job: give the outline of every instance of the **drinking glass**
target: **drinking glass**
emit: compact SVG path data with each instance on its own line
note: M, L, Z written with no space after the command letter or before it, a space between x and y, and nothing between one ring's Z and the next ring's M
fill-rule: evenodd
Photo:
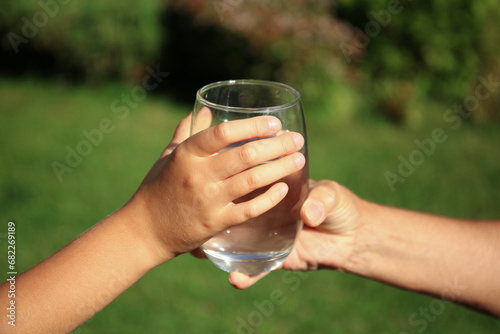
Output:
M300 94L296 89L281 83L257 80L230 80L210 84L197 91L191 126L191 135L212 126L228 121L266 115L276 116L282 122L282 130L277 135L290 131L298 132L304 136L305 143L301 151L306 158L306 165L300 170L278 181L287 183L289 190L285 198L271 210L257 217L223 231L202 245L203 250L207 256L217 267L228 272L240 272L251 275L273 270L279 267L291 251L295 240L303 225L300 219L300 208L308 192L308 169L306 128ZM268 187L253 192L239 200L248 200L264 192ZM222 151L245 144L247 140L229 146ZM197 117L204 113L209 113L211 117Z

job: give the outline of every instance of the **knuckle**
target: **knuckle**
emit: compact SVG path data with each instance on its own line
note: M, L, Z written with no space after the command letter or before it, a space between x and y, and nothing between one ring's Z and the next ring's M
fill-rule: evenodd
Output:
M242 211L242 213L244 220L247 220L256 217L256 207L252 204L254 203L247 203L244 207Z
M193 204L195 208L199 209L203 209L207 207L209 202L205 195L195 195L193 199Z
M334 192L330 189L328 188L324 188L322 192L321 198L323 201L323 202L327 208L331 208L334 207L336 200L336 196Z
M327 181L322 181L315 187L319 190L318 191L322 193L321 196L324 196L331 199L331 198L335 198L337 192L339 191L340 187L338 183L334 181L326 180Z
M211 198L212 199L218 196L220 192L220 186L218 183L214 182L210 183L209 183L204 186L204 193L207 198Z
M295 144L292 134L287 134L278 137L280 140L281 149L284 154L291 152L294 150L296 145Z
M187 173L180 178L181 183L184 188L191 189L196 188L197 180L197 174Z
M332 188L334 188L338 186L338 183L335 181L330 180L326 179L323 179L316 182L314 183L318 186L322 186Z
M239 166L236 160L231 159L226 166L226 174L228 175L232 175L238 172L239 170Z
M276 206L280 201L281 198L276 195L269 195L268 198L270 202L272 207Z
M261 177L256 173L257 172L251 171L247 177L247 184L250 188L254 189L259 187L261 181Z
M332 181L321 181L310 191L310 197L322 203L328 211L333 209L338 203L338 192L337 183Z
M214 128L214 135L217 140L226 141L227 141L230 136L231 132L230 125L229 123L221 123Z
M174 161L182 160L186 154L186 149L184 145L179 145L168 155L168 159Z
M256 120L256 121L253 122L254 132L255 134L260 135L264 133L266 133L266 131L269 127L269 123L267 119L260 117L260 122Z
M256 149L252 146L254 145L244 145L240 147L240 157L243 162L247 164L250 164L256 159L257 153Z
M188 175L184 175L181 179L181 183L184 188L192 188L194 184L193 177L192 175L186 174Z

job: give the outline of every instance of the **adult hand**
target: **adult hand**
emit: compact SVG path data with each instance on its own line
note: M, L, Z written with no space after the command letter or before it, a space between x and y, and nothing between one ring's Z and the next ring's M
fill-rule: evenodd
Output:
M356 232L361 224L361 209L363 205L363 201L348 189L333 181L325 180L316 182L311 180L309 194L301 209L301 217L305 224L297 239L292 251L281 267L286 270L314 270L325 268L341 270L354 249L356 238ZM235 272L229 275L229 282L238 289L245 289L254 284L269 273L250 276Z

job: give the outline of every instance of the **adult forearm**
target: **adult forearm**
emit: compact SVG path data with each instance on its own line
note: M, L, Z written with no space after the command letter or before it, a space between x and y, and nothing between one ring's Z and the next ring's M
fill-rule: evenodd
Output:
M373 203L363 202L361 222L354 250L345 266L347 271L403 288L426 293L445 299L462 303L485 310L500 316L500 304L495 296L500 296L500 285L498 281L500 270L495 261L495 254L500 254L500 224L494 222L464 221L382 206Z

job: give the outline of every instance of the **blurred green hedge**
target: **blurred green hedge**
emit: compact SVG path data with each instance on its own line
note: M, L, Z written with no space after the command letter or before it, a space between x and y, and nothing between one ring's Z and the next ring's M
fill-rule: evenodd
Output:
M500 21L500 7L495 0L470 1L464 0L441 0L428 2L405 0L340 0L338 8L339 15L361 29L369 38L362 58L356 65L366 76L376 99L385 105L387 110L397 102L395 96L402 95L408 97L420 95L443 101L461 102L464 98L472 93L477 84L477 75L485 76L491 74L500 80L500 63L497 56L500 50L500 37L497 33ZM498 117L493 108L485 104L475 119ZM379 33L374 34L374 22L379 28ZM402 105L400 112L405 110Z
M171 8L186 14L201 25L212 25L241 36L252 46L251 52L259 58L258 66L246 63L245 67L254 67L252 73L256 77L293 83L312 100L326 100L325 109L346 103L352 110L359 106L359 100L366 100L366 105L385 114L395 121L406 121L409 102L413 99L431 99L445 104L460 103L469 95L474 94L478 76L492 76L495 82L500 81L500 63L497 56L500 50L500 35L496 33L500 22L500 6L493 0L471 2L467 0L436 0L431 3L407 0L354 0L324 1L300 0L292 1L276 0L271 2L261 1L227 0L188 2L177 0L171 2ZM470 119L475 120L500 120L496 107L500 104L500 92L493 92L488 100L483 102Z
M66 69L74 69L83 75L84 79L93 81L114 77L125 77L131 74L139 65L153 61L158 57L162 36L159 13L162 7L162 1L156 0L143 1L137 0L109 1L41 0L37 1L27 0L6 0L0 13L0 25L5 33L2 42L2 49L20 56L27 52L46 54L53 56L57 65L55 70Z
M436 0L430 3L410 0L351 0L327 1L298 0L292 1L199 0L141 1L137 0L86 2L67 0L7 0L0 14L3 53L50 54L56 70L76 70L86 80L93 81L114 78L133 78L139 76L147 64L163 62L167 70L176 72L176 84L191 82L194 87L221 78L249 77L283 81L295 85L311 100L326 100L326 106L344 97L351 109L356 108L357 100L366 100L366 104L397 121L405 121L409 100L422 97L448 103L459 102L472 93L479 75L500 77L500 36L497 32L500 19L500 7L495 0ZM495 110L500 101L500 94L495 92L471 118L478 120L496 120L500 118Z

